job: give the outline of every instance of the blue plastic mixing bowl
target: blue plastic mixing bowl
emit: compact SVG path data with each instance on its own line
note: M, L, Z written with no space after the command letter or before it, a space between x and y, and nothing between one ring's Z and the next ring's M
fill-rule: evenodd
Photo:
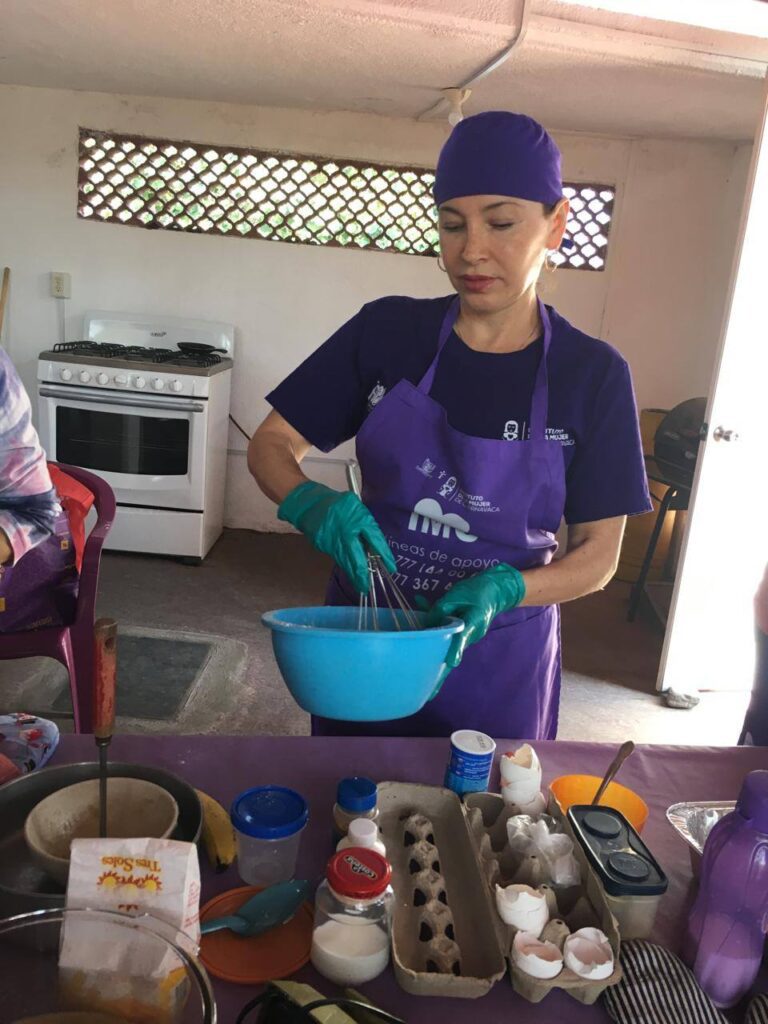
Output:
M380 631L358 631L358 607L338 607L328 606L283 609L265 613L261 619L272 631L274 653L285 683L296 701L305 711L317 716L355 721L391 720L406 717L419 711L434 693L440 681L452 637L464 628L461 620L449 619L441 626L417 630L396 628L394 613L388 610L379 610ZM414 612L423 623L426 613Z

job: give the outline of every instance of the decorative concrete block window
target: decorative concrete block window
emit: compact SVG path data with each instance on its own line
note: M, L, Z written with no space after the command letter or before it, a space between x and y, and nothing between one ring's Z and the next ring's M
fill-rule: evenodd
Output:
M148 228L392 252L435 257L439 252L437 221L431 192L435 174L428 169L168 140L81 129L79 148L78 215L82 218ZM570 225L575 247L555 259L565 267L600 270L604 265L614 190L607 185L569 185L567 190L575 206Z
M566 233L572 245L553 255L552 261L563 268L602 271L605 267L615 194L615 189L609 185L564 183L564 194L570 199L570 214Z

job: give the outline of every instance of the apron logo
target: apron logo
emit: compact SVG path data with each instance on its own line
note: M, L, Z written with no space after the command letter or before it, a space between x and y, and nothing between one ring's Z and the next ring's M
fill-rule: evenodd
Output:
M423 499L415 505L408 524L408 529L415 532L430 533L435 537L442 535L443 539L449 539L453 530L457 539L466 543L473 543L479 538L469 533L469 523L461 517L453 513L444 513L439 503L432 499Z
M508 440L517 440L519 437L519 425L517 420L510 420L506 422L503 433L503 439Z
M378 381L371 391L368 397L368 408L373 409L382 399L386 393L386 388Z
M439 496L445 498L450 498L456 490L457 486L457 478L453 476L449 476L445 481L440 488L439 492Z
M427 457L421 464L415 468L426 477L431 477L437 466Z

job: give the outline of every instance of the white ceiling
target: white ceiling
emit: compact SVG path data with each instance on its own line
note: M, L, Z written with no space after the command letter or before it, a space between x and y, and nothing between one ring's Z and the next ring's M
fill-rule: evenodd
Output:
M315 109L362 111L409 118L425 113L440 97L440 89L462 84L507 46L520 27L522 0L250 0L4 0L0 5L0 83ZM768 54L768 40L601 12L556 0L528 0L525 34L505 64L475 86L466 112L502 107L527 111L551 128L612 134L711 137L739 140L754 136Z

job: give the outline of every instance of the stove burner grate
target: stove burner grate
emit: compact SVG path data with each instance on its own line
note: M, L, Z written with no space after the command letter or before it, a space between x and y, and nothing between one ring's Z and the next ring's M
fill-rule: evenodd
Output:
M109 343L101 343L85 340L76 341L56 344L53 349L54 353L66 353L78 355L97 356L107 359L122 359L128 361L143 362L178 366L207 368L221 363L221 357L214 353L184 353L174 349L131 346Z

